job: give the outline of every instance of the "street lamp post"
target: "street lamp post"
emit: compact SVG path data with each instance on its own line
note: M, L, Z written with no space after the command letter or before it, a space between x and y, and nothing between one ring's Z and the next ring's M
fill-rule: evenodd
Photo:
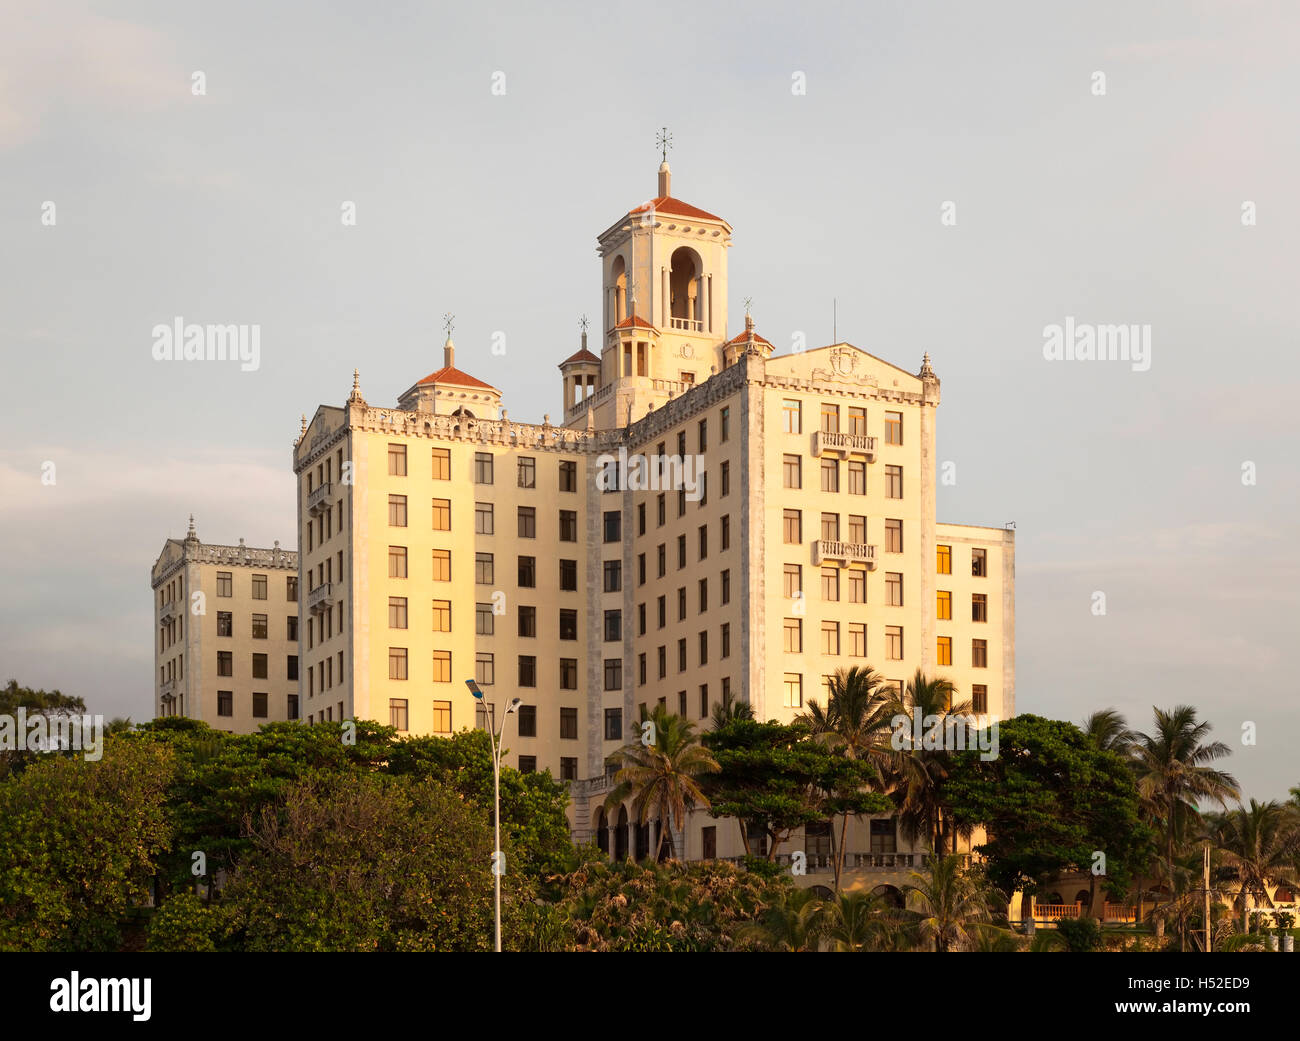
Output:
M489 715L487 729L491 738L494 780L494 851L492 855L492 870L494 878L495 933L495 952L501 952L501 877L506 870L500 840L500 811L499 788L501 741L506 716L516 711L522 701L518 696L511 700L503 715L500 728L494 732L493 719ZM484 693L474 679L465 680L467 688L476 700L484 702Z

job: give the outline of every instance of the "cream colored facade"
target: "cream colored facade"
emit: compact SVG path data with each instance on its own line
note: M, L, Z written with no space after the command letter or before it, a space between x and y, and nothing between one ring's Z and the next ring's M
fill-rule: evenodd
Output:
M155 620L155 716L188 716L225 731L248 734L264 723L298 718L298 553L275 546L270 549L200 543L192 519L186 539L168 539L151 571Z
M495 389L456 368L449 338L441 368L399 395L399 408L372 407L355 384L345 405L320 407L294 447L304 599L302 713L307 722L356 716L401 724L411 733L449 732L476 724L475 705L463 681L476 677L498 709L518 695L529 712L506 722L507 761L572 779L574 839L599 839L615 852L637 845L635 831L603 815L607 756L624 742L641 706L659 702L699 723L728 688L752 704L758 717L790 720L822 692L823 679L841 668L866 664L902 683L918 669L951 677L985 721L1014 713L1014 532L940 523L935 520L935 422L941 387L927 356L913 373L844 343L779 356L746 314L743 332L728 334L726 261L732 233L726 221L672 197L665 163L655 200L633 209L599 236L604 320L598 354L583 347L560 364L564 424L510 420ZM890 821L850 826L850 864L875 880L916 863ZM739 855L737 827L698 812L675 844L687 857ZM690 459L701 478L644 488L637 456ZM605 488L611 460L623 460L618 488ZM804 843L814 866L822 862L820 835Z

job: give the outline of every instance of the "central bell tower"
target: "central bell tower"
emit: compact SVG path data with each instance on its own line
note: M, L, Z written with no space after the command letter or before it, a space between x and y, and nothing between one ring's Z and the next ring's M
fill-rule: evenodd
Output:
M602 274L602 309L600 365L596 392L585 400L581 419L590 407L596 429L621 427L642 417L649 410L701 383L726 365L722 347L727 339L727 255L733 230L724 219L672 196L671 171L666 158L659 167L656 196L634 207L597 237ZM566 407L566 424L576 425L577 416L570 417Z

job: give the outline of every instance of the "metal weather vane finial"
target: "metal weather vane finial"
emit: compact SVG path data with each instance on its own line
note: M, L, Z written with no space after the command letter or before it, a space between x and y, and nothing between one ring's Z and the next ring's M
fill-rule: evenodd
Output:
M743 301L746 314L750 313L752 306L752 297L745 297Z
M662 157L666 163L666 153L672 146L672 136L665 125L656 136L656 147L661 149Z
M584 314L580 316L580 328L582 332L586 332L589 324L588 316Z
M450 337L454 326L454 314L449 312L444 314L443 319L444 328L448 337Z

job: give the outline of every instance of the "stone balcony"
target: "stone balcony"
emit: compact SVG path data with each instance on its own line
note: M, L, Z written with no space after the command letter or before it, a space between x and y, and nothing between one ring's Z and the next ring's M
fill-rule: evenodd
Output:
M813 542L813 558L815 565L827 561L838 562L845 566L858 563L865 564L870 571L875 568L877 546L870 544L823 539Z
M842 458L847 458L853 454L864 455L867 462L874 462L877 441L876 437L859 434L819 431L813 432L812 447L812 456L818 457L824 454L836 453Z
M331 482L324 482L309 494L307 501L307 512L313 516L324 512L330 508L330 497L332 486Z
M704 324L702 320L687 318L682 318L674 316L670 318L670 325L672 329L693 332L703 332Z
M335 601L335 596L332 588L333 584L325 581L310 591L308 595L308 610L314 613L331 609Z
M163 605L160 609L159 614L160 621L166 621L173 617L181 613L181 603L177 600L172 600Z

